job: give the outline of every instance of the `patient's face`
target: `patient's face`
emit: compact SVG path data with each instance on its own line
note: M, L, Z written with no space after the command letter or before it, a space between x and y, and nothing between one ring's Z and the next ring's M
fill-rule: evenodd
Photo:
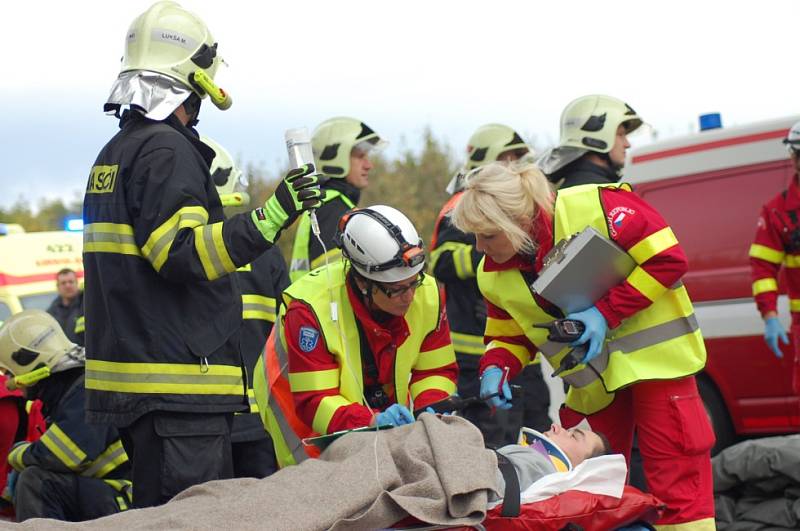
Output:
M543 434L558 445L567 454L574 467L594 455L601 455L603 452L603 443L599 436L594 432L577 428L565 429L558 425L553 424L549 430Z

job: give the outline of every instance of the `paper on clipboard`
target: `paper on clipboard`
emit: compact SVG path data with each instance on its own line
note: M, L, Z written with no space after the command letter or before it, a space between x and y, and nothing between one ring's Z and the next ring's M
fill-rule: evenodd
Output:
M344 435L350 433L365 432L390 429L395 426L388 424L377 426L369 426L355 429L338 431L330 434L306 438L302 439L303 445L310 446L315 446L323 451L335 440Z

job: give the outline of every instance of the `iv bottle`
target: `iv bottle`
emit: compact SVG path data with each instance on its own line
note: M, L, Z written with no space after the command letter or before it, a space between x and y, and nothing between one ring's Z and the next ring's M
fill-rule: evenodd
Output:
M291 169L299 168L305 164L314 163L313 152L309 133L306 127L288 129L285 132L285 139L290 166ZM316 236L322 245L325 252L328 252L324 244L320 238L320 230L317 218L314 210L310 210L309 214L313 234Z
M295 128L286 130L285 134L285 138L288 156L291 169L299 168L305 164L314 163L313 153L309 133L307 128L303 127L301 128Z

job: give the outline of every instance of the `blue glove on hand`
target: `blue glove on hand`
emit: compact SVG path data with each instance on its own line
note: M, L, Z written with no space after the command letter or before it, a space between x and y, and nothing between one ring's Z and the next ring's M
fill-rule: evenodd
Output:
M389 424L395 426L399 426L414 423L414 418L410 411L404 406L400 404L393 404L384 411L378 414L376 418L376 425L379 426Z
M764 337L766 342L770 348L778 358L782 358L783 354L779 347L778 341L779 337L783 344L788 345L789 343L788 337L782 325L777 317L771 317L765 320L765 328Z
M17 471L13 470L8 474L5 488L2 493L2 498L13 504L16 500L16 485L19 474Z
M484 399L492 395L497 394L498 395L488 399L490 406L500 409L509 409L512 407L511 400L512 396L510 387L507 380L505 371L495 366L491 366L483 372L480 382L480 397Z
M585 331L577 340L569 345L573 347L589 343L588 351L581 361L584 365L599 355L603 346L608 328L607 322L604 317L596 307L592 306L586 310L570 314L565 318L581 321L585 327Z

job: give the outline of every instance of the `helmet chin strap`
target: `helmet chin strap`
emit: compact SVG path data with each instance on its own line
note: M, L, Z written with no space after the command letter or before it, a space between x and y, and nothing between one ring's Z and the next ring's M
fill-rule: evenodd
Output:
M598 156L607 163L608 167L613 170L619 180L622 176L622 171L624 168L624 164L618 164L613 162L608 152L604 153L598 153Z
M200 97L196 93L192 92L188 98L182 104L186 113L190 119L186 125L189 128L195 127L199 123L199 119L198 119L202 101Z

